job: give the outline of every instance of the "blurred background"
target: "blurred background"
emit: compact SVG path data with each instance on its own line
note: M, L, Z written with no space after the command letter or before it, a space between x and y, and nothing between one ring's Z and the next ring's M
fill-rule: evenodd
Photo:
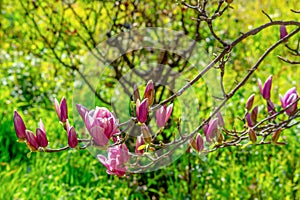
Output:
M94 50L100 42L118 46L114 36L137 29L149 27L159 27L175 31L196 42L201 48L198 60L209 63L221 50L222 45L212 36L206 22L197 23L197 12L184 6L178 1L149 0L143 1L63 1L35 1L1 0L0 5L1 10L0 33L0 119L0 156L0 199L300 199L300 193L300 131L299 126L284 131L281 140L287 142L286 146L266 145L224 148L210 154L201 156L188 152L171 164L159 170L142 174L134 174L120 178L115 176L107 175L106 170L88 151L79 151L71 150L54 154L38 153L30 153L25 144L18 144L13 125L13 111L18 110L25 122L28 129L35 130L40 118L43 119L51 147L61 147L67 144L67 135L58 121L53 103L54 98L67 97L71 122L77 121L71 117L78 114L71 106L74 95L84 96L84 93L74 93L74 82L76 88L76 77L89 77L92 72L84 70L83 59L88 53L104 64L99 84L93 90L97 93L96 105L110 107L109 101L113 98L113 90L118 84L122 76L137 66L147 69L149 60L179 71L190 67L187 59L164 50L143 49L125 53L117 59L107 61L101 52ZM272 101L280 106L279 94L283 94L293 86L300 88L300 66L285 63L278 59L276 55L294 59L283 45L270 54L250 80L230 101L223 111L226 127L240 129L244 124L237 119L244 114L244 103L252 93L260 94L257 84L257 78L264 80L272 73L273 79ZM241 34L270 21L261 11L263 10L274 20L299 20L299 14L292 13L290 9L300 10L298 0L287 1L271 0L266 1L256 0L254 1L233 1L224 14L213 22L215 33L225 41L231 42ZM268 47L279 39L279 26L273 26L244 41L233 49L228 62L225 78L225 90L230 90L247 72ZM209 98L207 86L201 80L195 86L200 110L198 118L202 119L210 114L211 103L205 104ZM211 16L218 5L218 1L208 1L207 11ZM290 46L296 47L300 33L287 42ZM171 92L155 98L157 102L173 93ZM191 70L185 77L191 79L194 74ZM257 97L255 104L260 105L263 101ZM289 26L286 31L291 32L295 27ZM163 87L157 86L156 90L161 91ZM196 4L195 0L186 3ZM124 88L131 89L130 84Z

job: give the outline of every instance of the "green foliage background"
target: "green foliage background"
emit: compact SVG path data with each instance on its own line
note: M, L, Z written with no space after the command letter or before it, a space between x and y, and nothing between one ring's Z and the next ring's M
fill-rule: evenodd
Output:
M55 59L40 51L46 46L26 19L26 15L19 1L2 0L1 4L0 53L0 89L1 93L0 100L0 181L0 199L159 199L300 199L300 126L284 131L282 139L289 143L285 146L249 146L243 149L239 147L222 149L209 155L199 156L189 152L169 166L154 172L142 174L136 174L123 178L107 175L103 166L86 151L82 152L71 150L67 152L53 154L33 153L29 155L25 145L17 143L12 120L14 108L18 110L24 118L27 128L34 130L40 117L43 119L51 146L59 147L65 145L67 137L59 124L52 104L53 98L68 97L68 104L72 105L73 72L61 66ZM267 22L267 17L261 13L261 9L270 14L273 19L282 20L299 20L299 16L290 12L290 8L299 9L299 1L282 1L276 0L258 1L234 1L230 10L221 18L215 21L216 32L223 38L235 38L241 33ZM226 108L226 120L228 125L241 126L236 118L243 114L245 100L253 92L258 93L257 78L265 79L270 74L274 75L274 87L272 94L274 102L279 105L279 94L283 94L288 89L295 85L299 89L300 82L299 78L300 72L299 66L289 65L278 60L277 55L288 56L286 48L278 48L264 61L263 65L247 85L234 97ZM279 27L273 27L255 36L235 48L228 66L229 74L226 78L228 83L239 80L245 72L246 68L255 62L267 47L279 38ZM174 2L156 0L152 1L139 2L139 6L144 8L146 15L136 19L139 27L145 27L147 18L156 18L158 26L181 31L180 15L181 7ZM105 32L111 24L104 11L102 21L95 34L99 35L97 42L107 39ZM69 37L73 54L81 56L89 50L83 44ZM80 32L83 28L76 21L70 12L65 27ZM215 39L209 38L204 41L209 55L218 51ZM76 5L78 11L83 15L85 5L98 4L79 0ZM196 22L191 18L196 16L193 11L188 10L186 27L191 27ZM45 21L40 24L43 32L49 24ZM52 3L60 13L59 1L53 1ZM203 27L203 37L208 37L208 30ZM199 91L199 96L205 97L205 91ZM107 3L113 13L113 3ZM297 38L289 41L292 45L296 43ZM165 13L172 13L172 18L167 17ZM111 34L118 34L117 30L112 30ZM257 97L256 104L263 103ZM37 14L42 14L42 10L37 10ZM96 20L91 16L90 21ZM293 30L289 26L288 31Z

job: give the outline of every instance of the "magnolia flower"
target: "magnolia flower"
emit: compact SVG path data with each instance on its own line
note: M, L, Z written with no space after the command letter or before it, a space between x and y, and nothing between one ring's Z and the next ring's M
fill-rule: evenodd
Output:
M152 80L151 80L147 83L144 93L144 99L146 99L147 97L148 101L148 106L151 106L153 104L154 100L154 93L155 93L154 89L154 85Z
M135 102L139 99L140 101L140 94L138 88L136 84L134 84L133 93L133 101Z
M60 105L57 100L56 98L55 101L55 106L56 112L60 121L64 123L65 123L68 118L67 104L66 101L65 97L63 97L60 103Z
M221 113L219 111L218 113L217 111L216 116L218 119L218 124L220 127L224 127L225 123L224 124L224 120Z
M257 137L255 131L251 128L250 127L248 133L250 141L253 143L255 143L257 141Z
M147 121L148 113L148 99L146 99L148 98L144 99L141 103L140 100L137 100L136 103L136 116L138 121L142 123L145 123Z
M117 121L114 116L107 108L101 107L95 107L97 108L90 111L89 111L84 107L78 104L77 107L78 111L82 117L83 115L84 117L84 122L86 127L93 139L96 145L101 146L105 146L113 135L119 132Z
M149 129L146 124L142 123L141 126L141 134L142 132L143 139L146 143L150 143L152 139L152 137Z
M275 107L272 101L270 100L268 100L267 103L267 107L269 115L274 115L276 112Z
M44 147L48 146L48 142L45 129L44 125L41 119L40 118L39 126L40 127L36 129L36 136L38 143L40 147Z
M78 141L76 132L74 128L75 127L71 127L68 131L68 143L69 147L74 148L78 145Z
M249 127L253 127L257 122L258 110L258 106L255 106L252 111L251 113L247 113L246 116L246 120L248 124Z
M280 94L280 99L283 110L284 109L289 106L291 106L286 111L286 113L290 116L292 116L297 110L298 102L295 102L296 100L299 96L297 92L295 86L287 91L283 97ZM293 103L294 102L296 103Z
M246 107L247 111L250 111L252 108L254 100L255 94L252 94L248 99L246 103Z
M140 146L145 144L144 140L143 139L142 135L138 136L137 137L136 142L135 153L139 155L143 154L144 153L144 149L138 150L138 149Z
M202 151L204 148L204 143L203 139L199 133L196 137L196 139L192 139L191 142L191 146L198 152Z
M26 141L27 145L31 151L37 151L39 147L39 144L37 138L32 131L28 130L26 130Z
M211 139L215 138L217 134L218 128L218 118L214 118L216 119L211 120L208 124L203 127L205 136L206 136L206 140L207 142L211 142Z
M272 83L272 76L273 75L269 76L267 80L265 82L263 87L262 84L262 83L260 79L258 79L258 83L260 90L260 92L264 99L269 100L270 100L271 91Z
M89 111L87 108L79 104L77 104L76 107L78 112L83 120L85 120L85 117L86 113L90 112Z
M73 126L70 126L68 119L66 123L66 128L68 139L68 143L69 147L74 148L78 145L78 141L76 132Z
M97 157L102 164L106 167L108 175L109 174L114 174L118 176L124 176L126 172L127 169L126 162L128 162L129 158L129 152L127 147L124 143L113 147L109 147L108 150L108 155L107 159L106 157L102 155L98 155Z
M26 127L23 120L20 115L19 115L17 111L14 111L14 127L16 132L16 136L21 140L25 140L26 136Z
M167 107L166 105L161 106L156 112L156 123L158 127L164 127L169 119L172 112L173 106L173 104L171 104Z
M280 27L280 39L284 38L287 34L288 35L286 28L286 26L282 25Z

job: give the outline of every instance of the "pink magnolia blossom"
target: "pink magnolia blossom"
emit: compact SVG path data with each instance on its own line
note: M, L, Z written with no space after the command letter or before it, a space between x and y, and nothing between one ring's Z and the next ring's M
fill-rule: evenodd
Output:
M135 102L139 99L140 101L140 95L139 90L136 84L134 84L133 91L133 101Z
M280 27L280 39L284 38L287 34L288 35L286 28L286 26L282 25Z
M274 104L271 100L268 100L267 103L267 107L269 115L274 115L276 112Z
M211 120L208 124L203 127L205 136L206 136L206 141L208 142L212 142L211 139L215 138L217 134L218 128L218 118L214 118L216 119Z
M78 141L76 132L74 128L75 127L70 127L68 131L68 143L69 147L74 148L78 145Z
M252 108L255 96L255 94L252 94L248 99L246 103L246 107L247 111L250 111Z
M107 108L101 107L95 107L97 108L90 111L89 111L84 107L80 105L77 105L77 107L78 111L83 118L84 115L84 122L86 126L86 127L93 139L96 145L101 146L105 146L113 135L119 132L118 125L117 121L114 116Z
M126 162L128 162L129 158L129 152L127 146L124 144L120 144L118 145L113 147L109 147L108 150L108 157L106 158L105 156L101 155L99 155L97 156L100 162L106 167L108 175L109 174L114 174L118 176L124 176L127 170Z
M293 103L299 96L297 92L295 86L287 91L283 97L280 94L280 99L282 107L282 108L286 109L285 108L291 105L291 107L286 110L286 113L290 116L294 114L297 110L298 102ZM293 105L290 104L294 103L293 104Z
M36 136L38 143L40 147L47 147L48 145L48 140L46 134L45 128L43 123L41 119L40 118L39 126L40 127L36 129Z
M267 79L264 84L264 86L262 86L262 83L260 79L259 78L258 83L260 90L260 92L264 99L266 100L270 100L271 93L272 81L272 75L270 75Z
M39 147L39 146L37 138L32 131L28 130L26 130L26 141L27 145L30 149L32 151L37 151Z
M217 112L216 115L216 116L218 119L218 124L220 127L224 127L225 123L222 115L221 112Z
M169 119L172 112L173 106L173 104L171 104L167 107L166 105L161 106L156 112L156 123L158 127L164 127Z
M248 124L249 127L253 127L257 122L258 110L258 106L255 106L251 112L252 113L247 113L246 116L246 120Z
M155 93L153 81L151 80L147 83L144 93L144 99L146 99L147 97L148 101L148 106L151 106L153 104L154 100L154 93Z
M147 98L145 99L141 102L138 100L136 102L136 116L138 121L142 123L145 123L147 121L148 113L148 100Z
M191 142L191 146L198 152L203 151L204 147L204 141L200 134L199 133L196 137L196 139L192 139Z
M68 118L68 113L66 99L67 98L63 97L60 103L60 105L57 100L56 98L55 101L55 106L56 112L60 121L64 123L65 123Z
M14 111L14 127L16 132L16 136L21 140L24 140L26 137L26 127L23 120L20 115L19 115L17 111Z

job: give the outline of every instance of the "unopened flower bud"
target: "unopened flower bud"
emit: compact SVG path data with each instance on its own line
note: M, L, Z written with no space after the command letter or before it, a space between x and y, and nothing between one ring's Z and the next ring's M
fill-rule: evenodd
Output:
M257 141L257 137L255 131L251 128L250 127L248 133L250 141L253 143L255 143Z
M167 107L166 105L161 106L161 108L159 108L156 112L156 123L158 127L164 127L169 119L172 112L173 106L173 104L171 104Z
M255 124L257 123L258 110L258 106L255 106L252 111L251 114L250 118L251 116L251 119L252 123Z
M190 143L191 145L194 149L194 150L198 152L203 151L204 147L204 141L200 134L197 134L196 139L191 139Z
M284 38L287 34L288 35L286 28L286 26L285 25L281 25L280 28L280 39Z
M68 118L68 114L67 105L65 97L63 97L60 103L60 105L57 100L56 98L55 101L55 108L60 121L64 123L65 123Z
M155 93L154 89L154 85L152 80L151 80L147 83L144 94L144 99L148 98L146 99L148 99L148 106L151 106L153 104L154 100L154 93Z
M36 136L38 143L40 147L46 147L48 146L48 142L46 134L46 132L40 128L37 128L36 131Z
M260 92L263 97L265 100L269 100L271 95L272 79L272 75L270 75L267 79L264 84L264 86L262 86L262 84L261 80L258 80L258 84L260 89Z
M255 125L252 121L251 118L251 114L249 113L247 113L245 117L246 117L246 122L247 120L248 127L253 127Z
M222 144L223 140L224 142L224 137L221 130L218 130L217 137L217 142L220 144Z
M275 107L272 101L271 100L267 100L267 108L269 115L274 115L276 112Z
M140 102L138 99L136 102L136 116L138 121L142 123L146 122L147 121L148 113L148 100L147 98L145 99L140 103Z
M26 127L23 120L20 115L19 115L17 111L14 111L14 125L16 133L16 136L21 140L19 141L24 141L26 137Z
M225 123L224 124L224 120L221 113L219 111L218 113L217 111L216 116L218 119L218 124L220 127L224 127Z
M135 102L139 99L140 101L140 94L138 88L136 84L134 84L133 93L133 101Z
M247 111L250 111L252 108L254 100L255 94L252 94L248 99L246 103L246 107Z
M74 128L75 127L70 127L70 129L68 131L68 143L69 147L74 148L78 145L78 141L76 132Z
M152 138L151 135L150 131L146 124L143 123L141 126L141 130L143 137L143 138L146 144L147 142L147 144L151 143Z
M32 131L28 130L26 130L26 141L27 145L31 151L37 151L39 147L39 145L36 137Z
M211 139L215 138L218 130L218 118L214 118L216 119L211 120L208 125L209 126L205 126L203 127L206 138L207 143L208 142L211 142Z
M278 140L280 136L282 129L280 128L276 130L272 135L272 142L276 143Z

